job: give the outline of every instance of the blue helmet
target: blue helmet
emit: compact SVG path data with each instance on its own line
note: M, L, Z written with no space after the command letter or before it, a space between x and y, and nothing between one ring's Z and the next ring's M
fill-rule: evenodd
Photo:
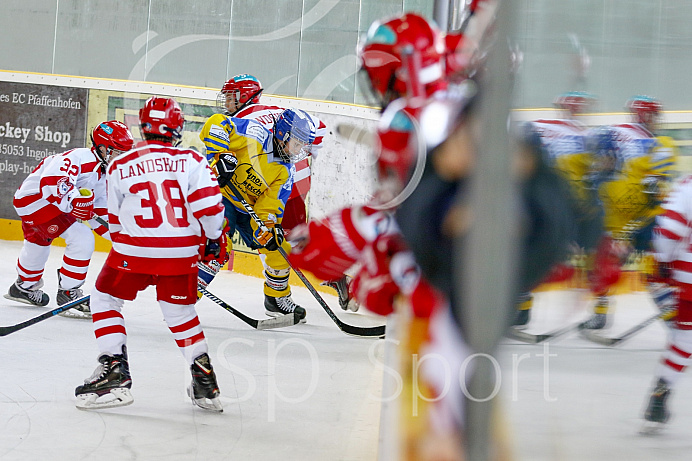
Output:
M300 153L296 152L292 153L287 151L280 146L277 146L277 151L282 160L286 162L296 162L307 156L307 152L306 147L310 145L314 140L315 134L312 128L312 124L307 114L301 110L295 109L286 109L280 115L274 126L274 139L280 141L286 144L292 139L299 141L304 145Z

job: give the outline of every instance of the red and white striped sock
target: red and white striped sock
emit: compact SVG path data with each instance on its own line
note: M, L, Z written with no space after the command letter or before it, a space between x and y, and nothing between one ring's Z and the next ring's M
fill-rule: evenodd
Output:
M195 305L179 305L170 303L163 301L159 301L163 315L175 340L187 362L191 365L196 357L204 353L208 353L208 346L199 319L195 310Z

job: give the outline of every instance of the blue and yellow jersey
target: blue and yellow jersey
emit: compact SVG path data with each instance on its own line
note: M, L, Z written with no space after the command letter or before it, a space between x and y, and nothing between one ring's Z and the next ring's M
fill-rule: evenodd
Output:
M233 176L232 182L247 202L252 205L254 210L263 221L272 220L278 223L282 220L286 202L291 192L293 183L290 163L282 162L273 152L273 135L262 124L250 119L233 118L220 114L215 114L207 120L200 133L200 138L206 147L208 162L218 158L219 154L229 152L233 153L239 161ZM222 194L230 200L239 212L246 213L245 209L228 187L223 187Z
M593 160L593 155L587 147L587 141L588 129L582 124L573 120L549 119L542 119L527 123L527 128L539 134L544 148L548 157L548 164L552 166L569 182L572 191L583 211L591 208L593 200L593 194L587 181L588 176L592 170Z
M668 137L655 137L640 124L623 124L609 128L614 144L617 167L611 178L600 185L599 196L603 203L605 214L605 229L616 236L634 230L633 226L645 227L662 211L659 204L673 178L678 153L672 139ZM652 195L651 189L652 185L661 192Z

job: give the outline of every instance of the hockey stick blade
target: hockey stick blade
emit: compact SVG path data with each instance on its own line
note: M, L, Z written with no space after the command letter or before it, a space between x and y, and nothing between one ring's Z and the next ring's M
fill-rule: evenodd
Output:
M234 308L204 288L198 287L199 291L211 300L240 319L247 324L256 329L263 330L293 326L300 322L300 318L297 314L289 315L285 315L273 318L258 320L249 317Z
M597 330L581 330L581 335L585 338L595 343L611 347L620 344L659 319L666 320L672 316L670 312L662 312L647 319L632 327L617 337L606 337L598 334Z
M59 307L28 320L15 325L0 327L0 336L5 336L52 317L58 314L85 302L90 299L90 295L87 295L60 306Z
M375 337L384 338L386 326L384 325L373 327L360 327L348 324L340 320L323 299L302 272L301 270L293 266L288 259L288 256L282 247L278 247L278 250L306 287L310 291L321 306L342 332L353 336L370 337Z
M335 314L300 270L292 265L285 250L279 245L278 250L289 266L301 280L306 287L329 316L339 328L343 332L352 336L373 337L383 338L385 334L385 325L374 327L360 327L344 323ZM246 201L232 182L229 182L226 187L230 189L246 210L249 215L256 223L259 227L265 227L264 223L254 211L251 205Z
M374 133L366 129L349 124L341 123L336 126L336 131L338 135L352 142L369 147L373 147L375 138Z
M506 337L527 343L535 344L543 342L547 340L556 339L580 328L581 322L564 327L545 334L533 334L522 331L515 328L509 328L506 333Z

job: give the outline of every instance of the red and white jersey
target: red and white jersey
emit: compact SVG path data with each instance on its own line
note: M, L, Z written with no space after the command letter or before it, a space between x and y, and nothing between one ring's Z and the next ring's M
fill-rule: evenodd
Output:
M76 196L80 195L79 189L88 189L93 191L95 214L105 218L106 212L106 181L98 159L95 153L89 148L78 148L44 158L22 183L14 195L13 204L18 214L24 222L30 225L36 225L44 223L64 213L69 213L72 209L71 200ZM98 230L99 225L91 221L92 227Z
M248 106L233 116L240 118L250 118L261 123L272 132L275 121L285 109L277 106L271 106L260 104L253 104ZM311 181L311 173L309 159L307 158L294 164L294 170L293 174L294 186L291 195L289 199L298 195L305 198L310 189ZM316 157L323 144L323 138L327 131L326 125L317 117L308 113L314 137L314 140L309 150L310 155Z
M149 141L140 143L132 150L115 158L109 166L107 175L108 191L108 207L111 237L113 246L106 263L117 269L143 274L178 275L188 273L196 273L200 247L205 238L216 239L221 234L224 211L221 194L215 177L204 156L194 150L173 147L167 144Z
M692 176L689 176L675 186L662 206L664 213L656 217L656 225L653 232L653 245L656 260L665 263L670 263L672 267L672 278L680 288L680 298L692 302Z

